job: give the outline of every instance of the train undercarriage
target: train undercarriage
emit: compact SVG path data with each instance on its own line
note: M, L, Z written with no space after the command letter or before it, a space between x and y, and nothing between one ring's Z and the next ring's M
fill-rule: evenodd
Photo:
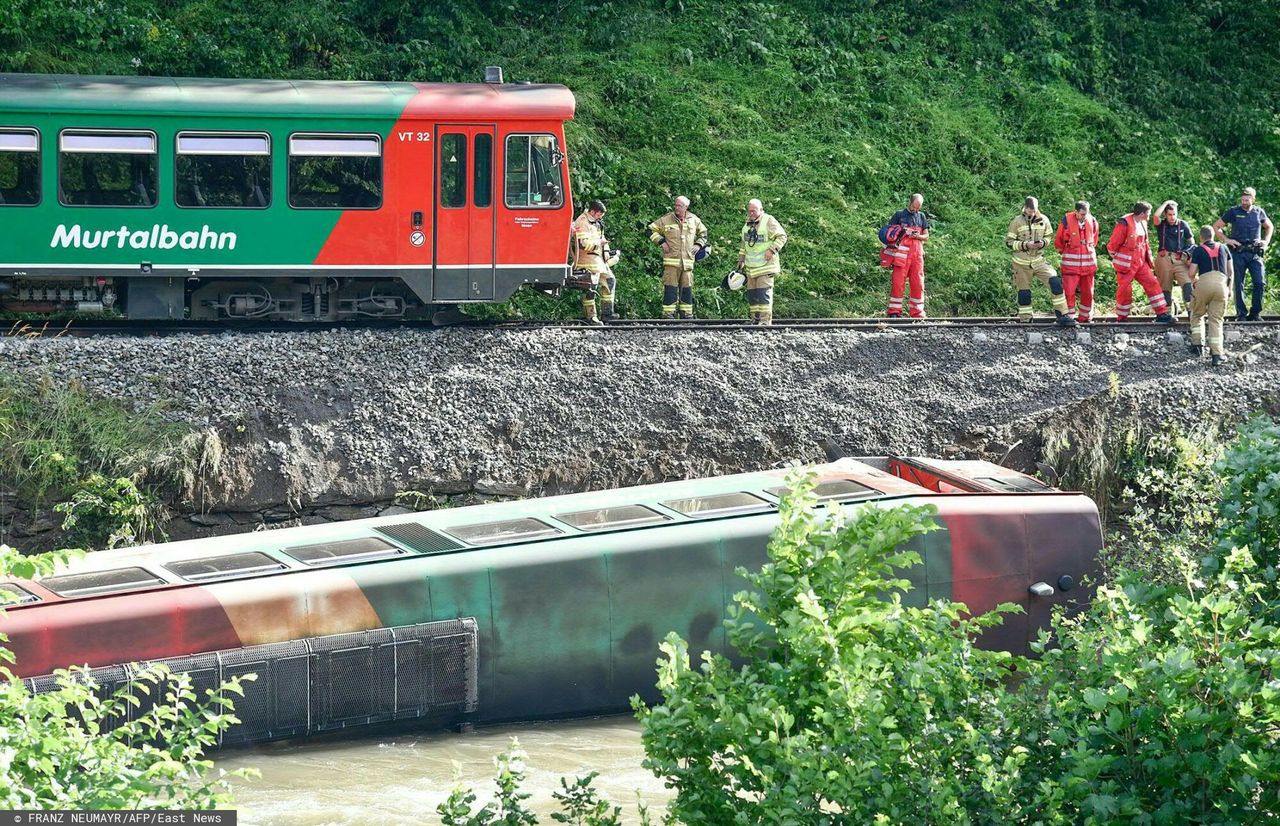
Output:
M192 278L147 276L103 277L58 276L54 277L0 279L0 309L10 312L47 314L72 312L118 314L126 318L216 320L331 321L349 319L406 319L428 317L439 308L422 301L406 284L397 279L337 278Z

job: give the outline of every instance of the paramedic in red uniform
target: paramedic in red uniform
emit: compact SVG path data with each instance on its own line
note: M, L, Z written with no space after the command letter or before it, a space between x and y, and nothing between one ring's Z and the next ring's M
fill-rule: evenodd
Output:
M1065 214L1057 230L1054 241L1055 247L1061 255L1061 275L1069 313L1075 312L1079 323L1088 323L1092 320L1094 283L1098 266L1096 248L1100 238L1100 227L1095 217L1091 215L1089 202L1081 200L1076 202L1074 211Z
M1147 222L1151 212L1151 204L1139 201L1135 204L1133 212L1124 216L1117 222L1107 245L1117 277L1116 321L1126 321L1132 308L1132 283L1135 279L1142 287L1156 316L1155 322L1170 324L1175 323L1153 271L1153 257L1148 241Z
M891 318L899 318L902 314L904 287L910 282L909 316L913 318L925 318L924 277L924 242L929 236L930 224L922 211L923 195L918 193L911 196L908 207L896 213L890 220L889 225L900 225L904 227L899 243L893 253L894 261L887 315Z

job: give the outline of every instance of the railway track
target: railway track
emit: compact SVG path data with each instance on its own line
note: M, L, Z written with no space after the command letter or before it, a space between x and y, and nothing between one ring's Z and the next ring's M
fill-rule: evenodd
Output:
M579 320L521 321L465 320L441 326L429 320L352 320L325 322L286 322L90 319L0 322L0 336L37 338L69 336L84 337L105 335L152 336L187 334L212 335L228 333L246 334L338 330L442 329L455 328L513 331L543 329L574 329L604 333L624 331L668 331L709 330L746 331L763 334L792 330L854 330L873 331L896 330L1019 330L1062 333L1070 337L1077 332L1115 332L1160 334L1169 330L1187 330L1186 320L1168 326L1156 324L1149 318L1121 321L1108 316L1074 329L1057 328L1052 317L1045 316L1026 323L1011 317L930 318L925 320L872 318L804 319L776 319L772 326L758 326L741 319L622 319L597 328ZM1250 330L1280 329L1280 317L1272 316L1256 322L1228 322L1228 329Z

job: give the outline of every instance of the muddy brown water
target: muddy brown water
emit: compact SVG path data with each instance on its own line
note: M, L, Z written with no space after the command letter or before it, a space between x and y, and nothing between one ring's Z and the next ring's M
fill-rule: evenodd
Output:
M489 799L494 785L494 757L516 736L527 757L528 778L522 789L533 796L526 802L544 824L552 824L550 812L560 811L551 794L560 790L560 778L600 772L594 786L610 801L622 807L626 823L638 823L636 800L638 791L655 815L661 813L671 793L643 767L639 725L632 717L626 715L588 720L485 728L466 733L416 734L290 743L229 752L217 758L217 767L229 770L248 766L260 770L262 779L235 782L235 804L242 826L305 826L439 824L436 807L459 781L478 792L478 805Z

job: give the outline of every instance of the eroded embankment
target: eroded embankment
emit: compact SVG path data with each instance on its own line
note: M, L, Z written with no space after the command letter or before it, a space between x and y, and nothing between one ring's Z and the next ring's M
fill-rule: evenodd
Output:
M181 516L169 525L172 536L247 530L258 524L354 518L384 512L405 490L464 500L584 490L762 468L799 460L820 460L829 445L849 454L892 453L995 458L1031 470L1048 456L1070 480L1086 479L1121 439L1147 438L1165 421L1231 423L1280 399L1279 347L1272 332L1248 331L1230 345L1241 357L1216 372L1158 332L1121 336L1097 327L1087 345L1054 330L1032 345L1021 330L737 331L351 331L151 338L0 339L0 369L19 376L75 385L141 409L156 405L197 432L186 484L163 493ZM1 517L18 543L43 549L56 537L11 502Z

